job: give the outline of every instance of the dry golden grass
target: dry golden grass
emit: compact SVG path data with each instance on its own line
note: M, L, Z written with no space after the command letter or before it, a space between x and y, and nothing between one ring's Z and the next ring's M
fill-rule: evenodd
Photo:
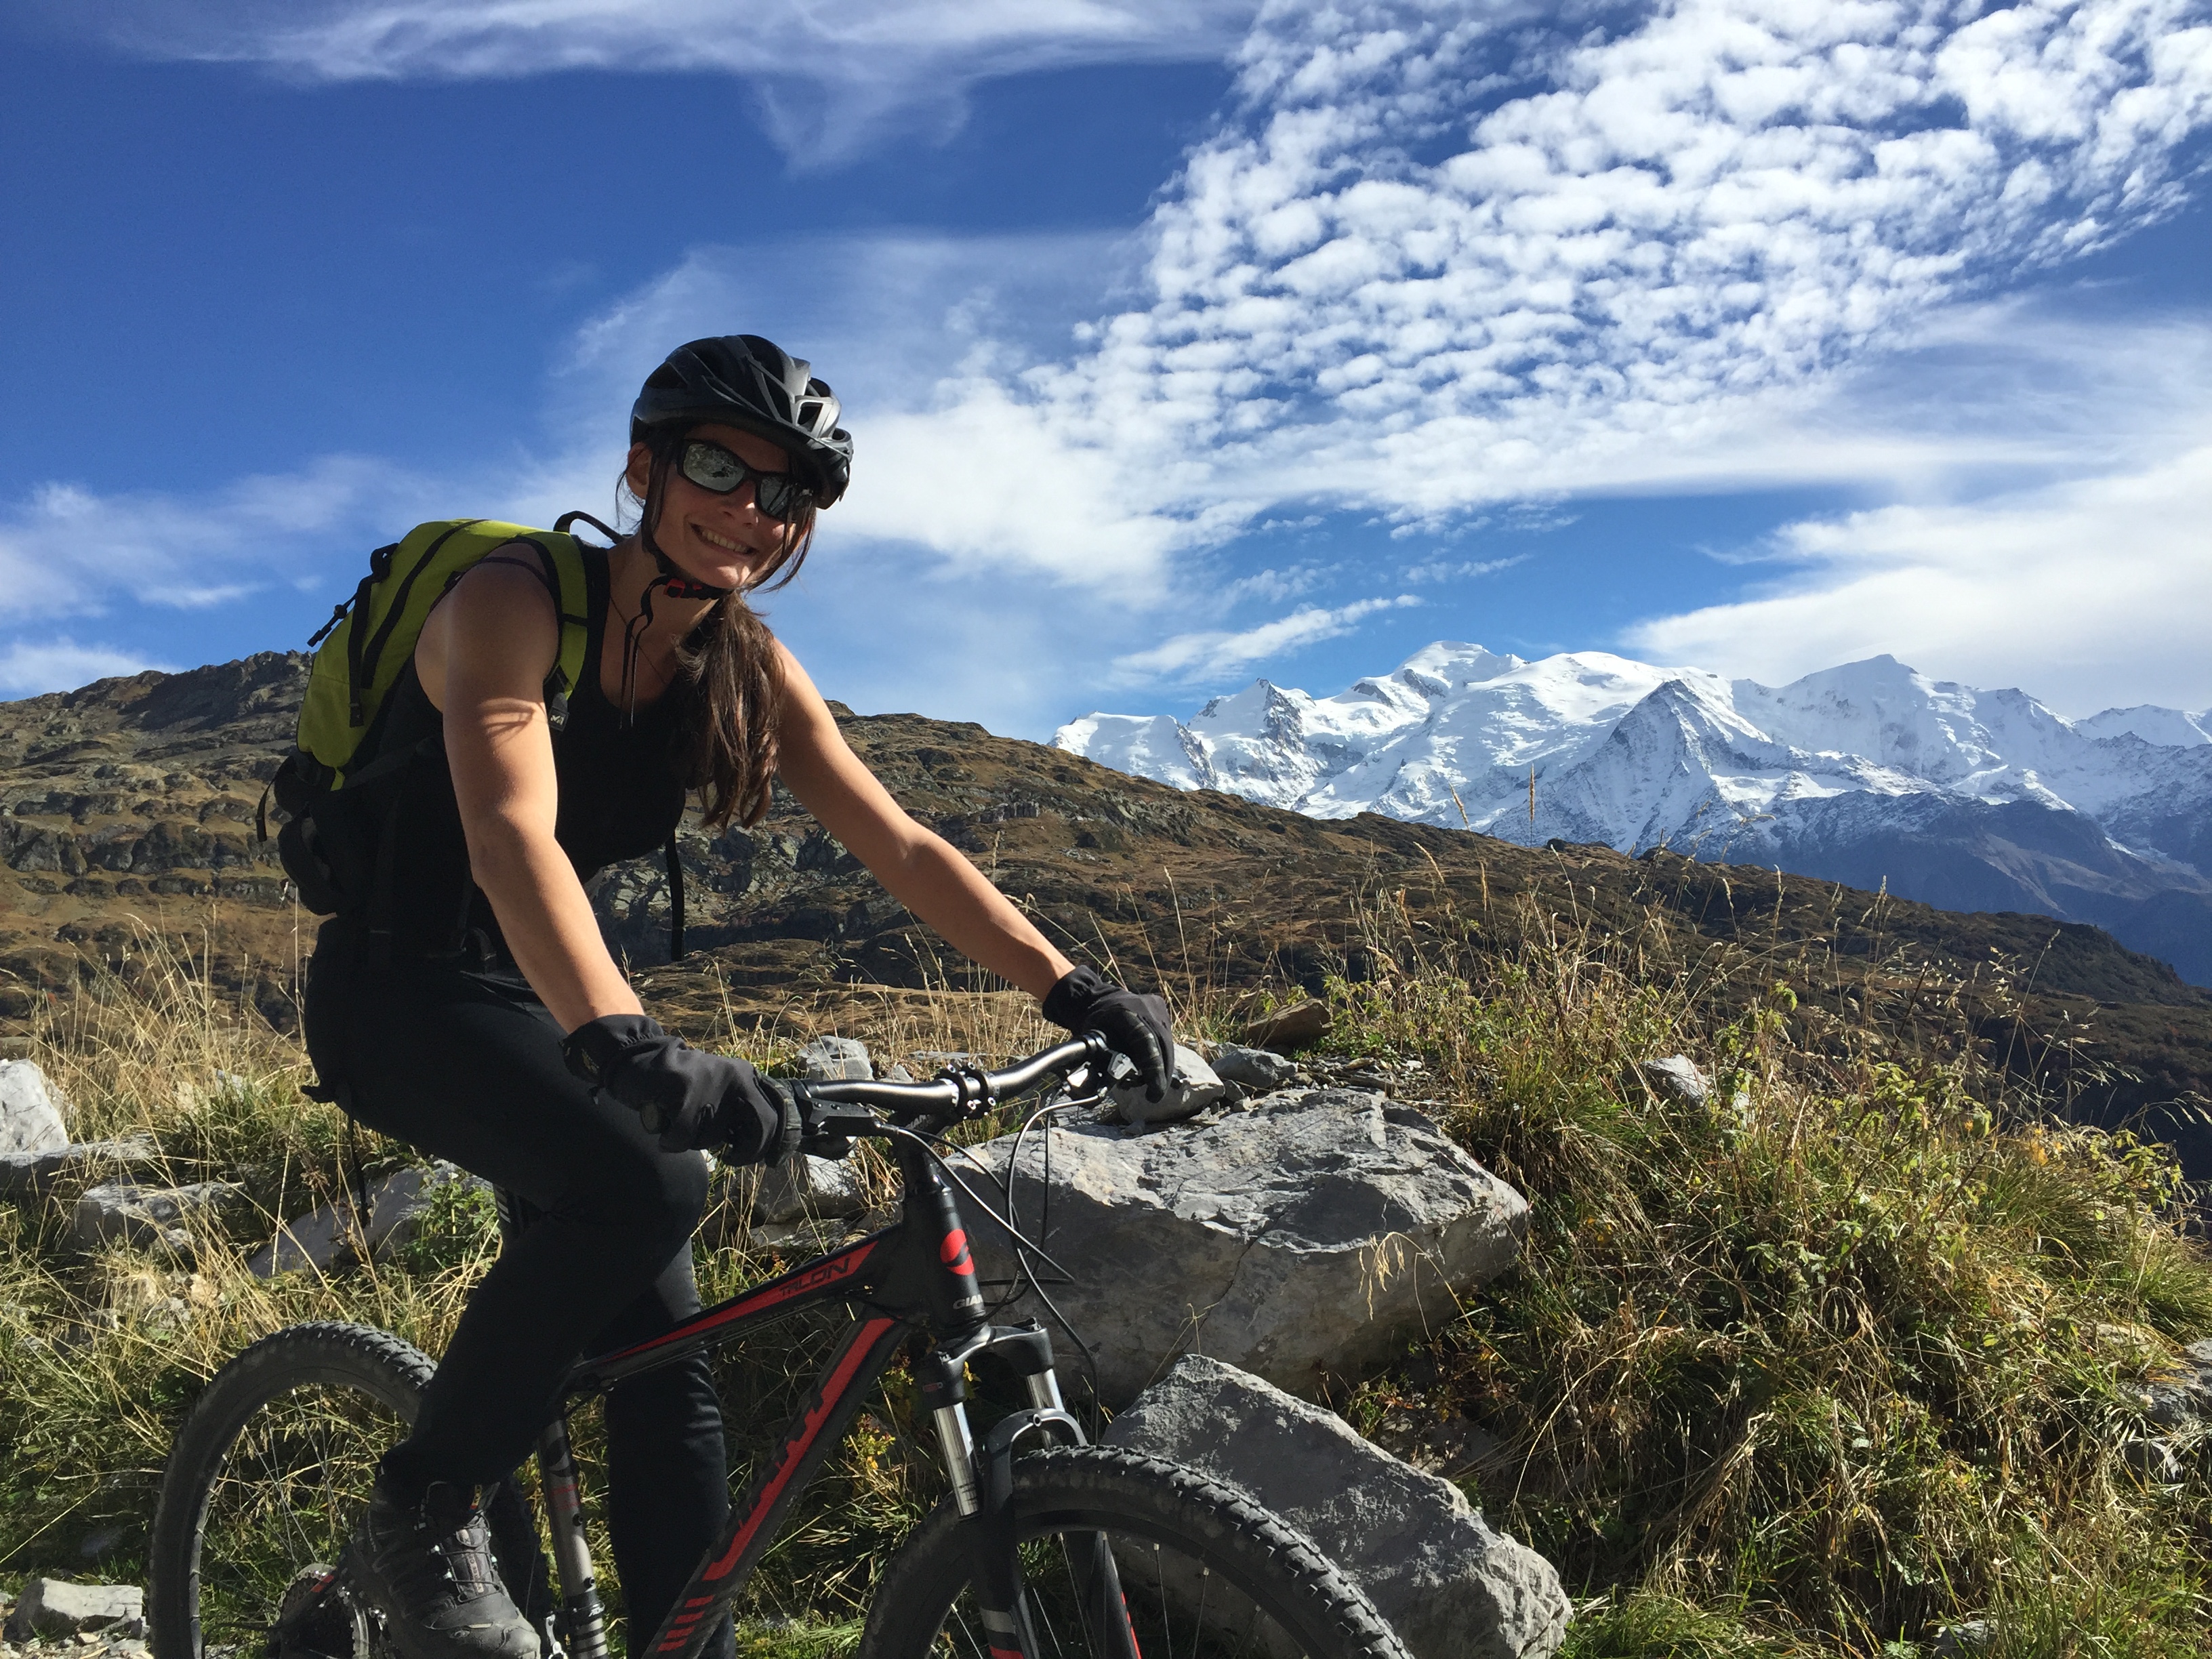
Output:
M2175 1173L2158 1149L2054 1121L1953 1030L1915 1048L1839 1005L1817 1053L1793 1042L1790 984L1716 985L1714 965L1664 932L1600 939L1567 919L1521 918L1519 948L1500 956L1459 919L1376 894L1346 952L1363 976L1332 984L1336 1056L1421 1064L1418 1091L1462 1144L1530 1195L1534 1221L1522 1265L1384 1376L1342 1379L1337 1405L1363 1429L1393 1415L1470 1416L1504 1445L1465 1479L1493 1517L1546 1551L1587 1604L1571 1636L1571 1656L1927 1652L1946 1625L1986 1618L2001 1656L2160 1656L2204 1653L2212 1496L2189 1436L2185 1482L2145 1486L2124 1448L2148 1432L2141 1389L2212 1326L2212 1269L2186 1230ZM104 1571L134 1572L167 1437L206 1376L247 1340L302 1318L351 1318L395 1330L434 1353L497 1244L488 1204L456 1195L426 1236L388 1262L256 1280L241 1264L276 1223L337 1193L356 1163L338 1115L298 1097L307 1066L292 1042L150 939L132 984L100 980L48 1012L31 1049L71 1101L79 1136L152 1133L173 1178L236 1180L251 1197L188 1265L119 1246L83 1259L62 1249L65 1200L0 1208L0 1571L82 1563L80 1541L119 1528ZM748 1640L808 1659L848 1641L872 1566L937 1490L895 1379L769 1562L749 1612L800 1618L799 1629ZM1024 996L832 987L779 1005L723 999L719 1026L691 1034L775 1066L817 1033L856 1036L887 1060L951 1051L1005 1058L1054 1038ZM724 1359L738 1464L802 1392L827 1334L800 1324ZM724 1295L785 1265L744 1233L727 1185L698 1253L705 1294ZM1717 1079L1705 1109L1662 1100L1638 1079L1637 1061L1681 1051ZM1218 1037L1251 1009L1192 975L1170 976L1183 1026ZM373 1170L405 1152L363 1134L357 1153ZM889 1171L863 1160L871 1195L890 1197ZM595 1429L580 1425L590 1476ZM1763 970L1738 951L1729 973Z

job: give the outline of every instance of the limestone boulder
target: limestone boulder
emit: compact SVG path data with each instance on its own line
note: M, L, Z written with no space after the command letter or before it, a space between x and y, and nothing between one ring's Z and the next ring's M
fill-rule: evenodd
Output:
M1452 1483L1411 1467L1364 1440L1337 1417L1235 1367L1194 1354L1185 1358L1108 1427L1105 1443L1172 1459L1243 1490L1311 1539L1367 1595L1416 1659L1547 1659L1562 1645L1571 1607L1557 1573L1545 1558L1489 1524Z
M762 1172L752 1201L752 1218L756 1224L786 1224L806 1220L858 1215L865 1206L863 1195L850 1167L844 1162L799 1154Z
M216 1212L245 1197L245 1188L234 1183L210 1182L163 1188L144 1187L118 1181L91 1187L78 1199L72 1212L71 1237L82 1249L116 1242L143 1249L158 1246L181 1253L190 1250L194 1243L187 1224L196 1216Z
M27 1060L0 1060L0 1155L33 1154L61 1149L70 1143L55 1091L38 1065Z
M822 1036L813 1039L800 1051L799 1059L806 1079L822 1080L869 1080L874 1076L871 1058L865 1044L855 1039L836 1036Z
M158 1146L149 1136L134 1136L118 1140L69 1144L40 1152L27 1152L0 1156L0 1199L20 1199L40 1196L67 1180L95 1175L131 1175L160 1168L165 1161Z
M248 1257L246 1266L257 1278L307 1269L323 1272L365 1258L381 1260L393 1249L414 1239L442 1188L457 1186L467 1190L489 1188L487 1183L442 1159L427 1167L410 1166L384 1176L368 1184L366 1204L358 1203L350 1193L334 1204L322 1206L281 1224L270 1241Z
M1138 1136L1096 1123L1027 1137L1011 1178L1016 1218L1070 1273L1074 1283L1047 1285L1051 1297L1097 1353L1099 1395L1111 1407L1124 1406L1185 1352L1210 1354L1300 1395L1316 1395L1323 1372L1346 1376L1388 1356L1408 1335L1455 1317L1458 1297L1510 1266L1528 1224L1526 1200L1443 1135L1424 1115L1373 1092L1320 1090L1267 1097L1241 1113ZM1000 1229L973 1227L986 1278L1010 1278L1013 1256ZM1002 1181L1014 1150L1012 1136L976 1149ZM1006 1316L1049 1317L1030 1291Z
M1206 1060L1192 1049L1180 1043L1175 1045L1173 1078L1158 1102L1152 1101L1132 1062L1116 1055L1114 1082L1107 1091L1111 1109L1103 1115L1106 1119L1139 1127L1183 1121L1221 1102L1226 1092L1224 1083Z
M19 1644L39 1638L64 1640L73 1638L137 1638L144 1635L143 1590L136 1585L82 1584L36 1577L28 1580L4 1626L5 1638Z
M1218 1046L1212 1058L1212 1069L1222 1079L1256 1093L1267 1093L1285 1087L1296 1079L1297 1064L1283 1054L1265 1048L1224 1043Z

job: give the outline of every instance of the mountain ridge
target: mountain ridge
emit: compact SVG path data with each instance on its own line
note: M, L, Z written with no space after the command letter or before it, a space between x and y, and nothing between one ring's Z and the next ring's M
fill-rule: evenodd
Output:
M2017 688L1988 691L1928 678L1887 654L1818 672L1781 687L1585 651L1529 661L1462 641L1436 641L1393 670L1324 699L1263 679L1209 702L1190 720L1093 713L1060 728L1054 746L1184 788L1212 787L1328 819L1370 810L1411 821L1474 829L1528 846L1556 839L1600 842L1629 854L1661 844L1723 862L1768 864L1966 910L2016 909L2098 925L2172 962L2194 982L2212 985L2212 714L2140 705L2069 721Z

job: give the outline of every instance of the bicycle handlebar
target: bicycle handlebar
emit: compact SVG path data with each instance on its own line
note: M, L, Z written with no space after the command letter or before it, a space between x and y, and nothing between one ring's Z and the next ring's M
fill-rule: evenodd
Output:
M1021 1094L1050 1078L1062 1078L1085 1064L1103 1070L1112 1053L1102 1035L1091 1031L994 1072L963 1066L947 1066L929 1081L904 1083L866 1080L808 1080L787 1085L811 1103L879 1109L901 1124L926 1115L959 1121L986 1111L1005 1098ZM862 1133L875 1119L866 1112L850 1114L815 1112L817 1127L829 1133Z

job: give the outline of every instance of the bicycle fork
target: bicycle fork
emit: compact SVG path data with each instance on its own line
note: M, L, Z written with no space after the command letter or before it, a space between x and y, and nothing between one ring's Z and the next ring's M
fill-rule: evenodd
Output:
M1046 1659L1024 1589L1012 1487L1012 1457L1017 1443L1031 1433L1045 1433L1080 1445L1085 1436L1060 1395L1047 1334L1035 1325L1012 1330L987 1331L961 1353L932 1352L915 1367L920 1395L933 1421L942 1457L969 1536L974 1586L990 1659ZM1092 1659L1142 1659L1109 1542L1102 1534L1094 1534L1091 1560L1078 1585L1085 1601L1084 1627L1096 1635ZM965 1360L987 1346L1006 1360L1022 1381L1030 1405L1000 1422L977 1446L966 1418Z

